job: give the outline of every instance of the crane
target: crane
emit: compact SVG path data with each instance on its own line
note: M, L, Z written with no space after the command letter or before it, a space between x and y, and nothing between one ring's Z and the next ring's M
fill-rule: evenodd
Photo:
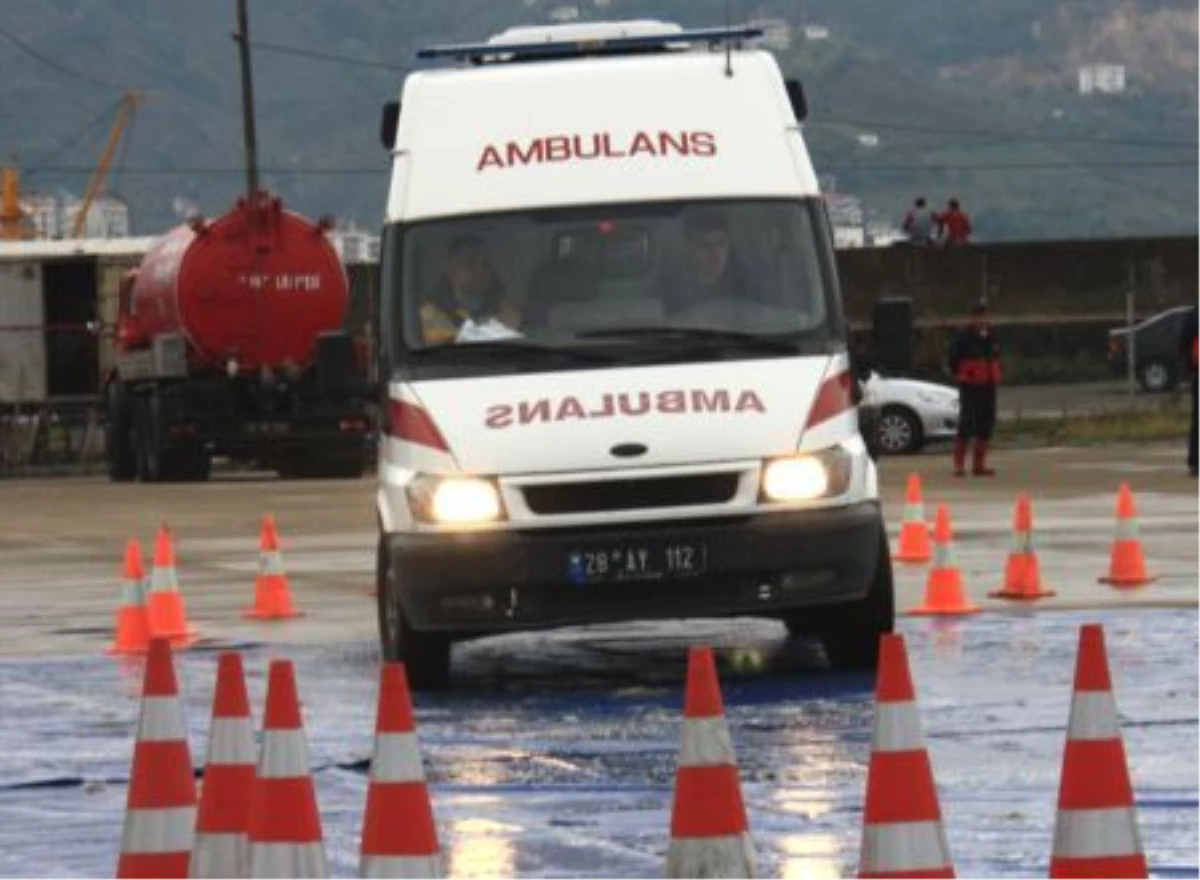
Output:
M74 221L71 233L71 238L79 238L84 231L87 215L96 197L103 189L104 181L121 137L132 118L133 113L142 98L138 93L128 92L119 101L113 126L99 162L90 179L82 202Z
M33 234L26 222L28 218L21 209L19 199L20 190L19 181L19 173L15 164L0 168L0 240L18 240L30 238Z

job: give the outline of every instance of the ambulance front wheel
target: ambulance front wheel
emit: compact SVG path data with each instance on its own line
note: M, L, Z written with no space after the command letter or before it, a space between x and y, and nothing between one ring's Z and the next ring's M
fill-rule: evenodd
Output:
M894 630L894 587L887 535L881 524L875 567L868 594L861 600L801 614L784 621L792 636L815 635L819 637L831 668L836 671L874 671L878 664L880 636Z
M396 566L384 539L381 535L377 550L377 604L381 651L384 661L400 662L405 665L408 680L413 690L443 690L450 685L451 640L444 636L413 631L405 617L400 599L400 585Z

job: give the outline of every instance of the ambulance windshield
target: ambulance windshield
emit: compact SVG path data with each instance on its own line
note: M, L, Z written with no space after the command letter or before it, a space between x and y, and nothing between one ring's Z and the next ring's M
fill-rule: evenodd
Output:
M496 350L509 343L513 357L535 365L553 355L605 354L610 360L626 363L644 358L647 352L684 361L720 348L731 357L822 352L845 339L836 291L827 226L819 200L750 200L601 206L520 212L439 220L390 231L384 244L383 285L397 349L433 363L479 363L477 348Z

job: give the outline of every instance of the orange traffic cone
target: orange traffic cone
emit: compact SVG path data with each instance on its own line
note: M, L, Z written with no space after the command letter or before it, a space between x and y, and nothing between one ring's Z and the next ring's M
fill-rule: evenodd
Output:
M928 562L932 556L928 526L925 519L925 512L919 475L912 472L908 478L898 552L892 557L899 562L917 564Z
M253 787L249 817L250 877L325 878L327 871L321 824L309 762L307 745L297 693L293 664L286 660L273 660L269 668L262 748Z
M242 612L244 617L256 619L285 619L303 615L294 608L287 576L283 567L279 539L273 517L269 513L263 520L260 538L260 566L255 585L255 599L253 607Z
M1100 582L1123 588L1142 586L1150 583L1156 579L1148 576L1139 534L1137 516L1133 496L1128 484L1123 482L1120 486L1117 504L1117 519L1108 576L1100 578Z
M896 634L881 635L876 692L876 708L871 756L868 771L858 876L862 878L883 877L955 878L930 760L923 739L917 704L903 636Z
M243 672L242 659L238 653L224 653L219 656L214 697L212 719L191 863L191 876L197 878L246 877L249 871L248 826L255 771L255 752L254 729Z
M945 504L938 504L934 533L935 548L933 564L928 577L924 604L907 611L912 615L946 615L975 613L979 611L979 606L969 602L962 581L961 573L957 566L952 535L949 510Z
M196 812L196 795L185 725L169 642L161 638L153 638L149 646L144 679L139 727L134 750L121 849L116 872L117 878L184 878L188 876Z
M185 647L195 642L196 631L187 622L183 598L178 588L175 559L170 532L165 524L157 531L151 587L148 599L148 618L152 637L167 637L174 647Z
M111 655L142 655L148 651L150 633L148 616L145 604L145 574L141 550L136 538L130 538L126 547L123 578L122 604L117 613L115 640L105 651Z
M438 878L442 876L442 861L434 818L426 784L420 750L415 729L405 668L400 663L385 663L381 671L374 754L372 759L362 833L360 875L365 878L420 877Z
M754 877L756 859L740 788L737 765L727 725L712 650L706 646L690 649L681 750L677 769L666 875L671 878L714 877L737 878Z
M1054 591L1044 590L1041 584L1040 567L1033 541L1033 522L1031 501L1027 494L1021 493L1018 497L1014 512L1012 544L1005 571L1005 581L1002 589L988 593L990 597L1020 600L1031 600L1055 595Z
M1058 807L1049 876L1053 878L1145 878L1149 873L1138 830L1132 791L1105 652L1103 627L1097 623L1081 626L1075 679L1058 801Z

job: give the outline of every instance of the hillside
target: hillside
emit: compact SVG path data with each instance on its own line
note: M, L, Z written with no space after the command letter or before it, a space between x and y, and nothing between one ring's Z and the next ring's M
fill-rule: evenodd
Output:
M902 4L863 0L737 0L735 18L780 18L793 25L793 43L778 52L783 67L804 79L812 110L808 126L814 157L839 190L860 195L873 216L895 220L916 193L938 201L956 193L973 212L982 238L1158 234L1196 231L1197 17L1195 4L1171 0L910 0ZM26 188L82 190L106 138L113 103L126 87L147 95L108 184L132 205L136 231L156 232L191 203L210 213L223 211L243 184L239 95L232 29L234 0L10 0L0 29L0 154L17 156ZM262 178L298 209L313 214L329 211L367 227L378 226L386 177L376 138L379 106L395 94L419 44L480 38L510 24L545 20L564 0L409 0L388 6L368 0L251 0ZM722 21L725 6L716 0L572 0L583 17L653 16L701 26ZM1083 97L1078 90L1078 67L1097 63L1125 65L1125 94ZM805 24L829 29L825 39L804 39Z

